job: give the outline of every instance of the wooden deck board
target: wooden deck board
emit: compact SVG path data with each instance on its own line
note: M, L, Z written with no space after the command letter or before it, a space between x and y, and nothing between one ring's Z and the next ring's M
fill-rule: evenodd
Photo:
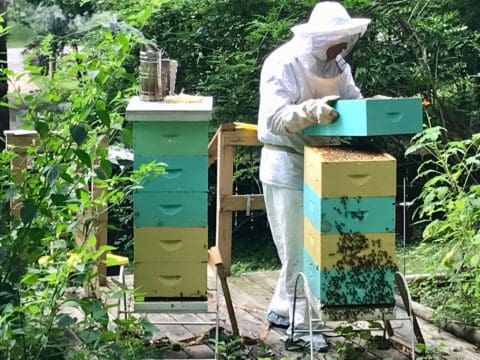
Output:
M263 340L276 355L279 360L282 356L292 359L308 359L309 355L302 358L300 352L287 352L281 339L284 334L283 330L275 328L268 329L265 312L275 287L278 271L270 272L252 272L239 276L228 277L228 281L241 336L256 340ZM149 321L177 321L179 325L157 325L159 337L166 336L173 342L181 342L183 351L175 352L169 351L165 358L214 358L213 348L204 344L196 344L195 339L201 339L209 329L211 330L215 326L182 325L182 321L215 321L215 313L185 313L183 314L148 314ZM449 359L462 360L480 360L480 352L472 345L463 341L425 321L419 319L420 326L427 344L431 345L442 343L446 345L445 351ZM408 359L405 355L393 348L386 351L376 351L376 356L366 356L363 358L390 358L394 360ZM220 316L220 327L231 330L230 324L224 298L219 291ZM210 291L208 301L210 311L215 311L215 291ZM397 330L408 329L409 324L405 322L394 321L393 326ZM215 280L210 274L209 287L214 288ZM334 329L339 323L327 323L327 328ZM315 354L316 359L325 359L325 354ZM127 284L132 284L132 276L127 276ZM112 314L117 310L112 309ZM336 342L337 338L331 340Z

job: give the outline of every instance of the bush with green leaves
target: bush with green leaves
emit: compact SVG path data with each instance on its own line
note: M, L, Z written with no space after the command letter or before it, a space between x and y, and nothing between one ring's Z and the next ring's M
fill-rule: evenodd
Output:
M446 316L480 327L480 306L478 302L480 295L480 189L479 181L480 159L480 134L474 134L471 139L443 142L445 129L438 127L431 127L415 137L406 155L420 151L424 154L424 160L419 169L418 177L425 182L422 192L417 200L419 202L417 210L418 218L426 224L423 234L423 242L417 252L422 255L426 272L445 272L448 277L447 286L440 286L436 283L427 284L422 293L427 295L425 301L436 307L440 316Z
M78 50L78 45L83 47L91 45L85 40L92 33L101 29L112 32L134 33L138 41L143 38L137 27L143 23L150 14L150 8L145 1L141 3L141 8L137 3L134 7L130 2L121 2L121 6L109 0L95 1L87 0L83 1L59 0L40 1L34 0L14 0L9 6L9 17L18 23L32 30L34 34L28 45L30 52L29 56L34 59L37 64L44 67L44 72L54 73L56 66L56 60L71 49Z
M29 67L32 79L40 89L33 94L21 95L15 100L26 108L23 115L25 124L38 132L38 141L27 149L27 167L18 175L9 168L16 155L10 150L1 154L0 178L2 179L0 233L0 357L7 359L69 359L114 358L131 359L147 356L143 341L154 328L147 322L131 318L115 321L115 328L111 328L107 311L109 306L97 299L74 296L69 289L91 282L98 276L96 265L104 253L113 249L108 245L95 250L96 221L105 209L121 206L123 200L139 187L143 177L160 173L164 168L157 164L149 164L132 173L113 173L106 143L130 146L131 132L123 126L126 101L136 89L135 80L122 65L135 35L97 31L86 40L96 45L63 57L59 63L58 71L52 80L36 73L37 68ZM102 191L95 196L90 191L92 184ZM12 202L14 215L18 208L18 216L12 216L8 210ZM77 239L85 239L85 243L79 247ZM116 93L110 90L116 86Z
M362 39L353 55L357 81L366 96L380 93L394 97L413 96L420 96L431 103L430 109L431 123L449 129L449 138L466 137L480 130L477 75L479 71L478 60L480 53L479 39L480 33L474 29L469 29L467 25L472 9L462 6L462 2L454 1L427 1L413 0L392 2L384 0L362 2L365 4L356 7L360 13L373 19L366 36ZM353 5L354 1L347 1Z

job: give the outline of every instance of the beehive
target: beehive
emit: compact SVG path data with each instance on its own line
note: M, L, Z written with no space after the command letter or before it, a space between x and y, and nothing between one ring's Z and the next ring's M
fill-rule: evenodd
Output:
M303 130L303 135L338 136L368 136L402 134L410 134L420 132L423 126L421 98L390 98L388 99L370 99L338 100L332 105L340 115L333 123L326 125L313 125Z
M386 306L394 303L393 287L395 267L394 207L396 187L396 160L386 153L329 147L319 148L306 146L305 151L304 204L304 270L311 294L324 306L336 307L353 306Z
M147 299L192 299L205 298L207 291L207 198L208 186L207 169L208 123L211 117L212 99L207 97L199 103L184 104L180 103L170 104L158 102L144 102L135 97L130 102L127 108L127 120L133 122L134 169L139 169L142 165L153 161L166 164L165 172L156 177L144 179L143 187L134 193L134 286Z

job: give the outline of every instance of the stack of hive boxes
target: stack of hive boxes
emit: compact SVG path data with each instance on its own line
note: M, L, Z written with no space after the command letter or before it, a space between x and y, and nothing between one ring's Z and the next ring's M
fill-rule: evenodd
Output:
M390 309L394 306L395 237L396 159L386 153L338 147L305 147L304 187L304 272L307 279L311 301L315 301L314 308L321 309L324 318L347 320L354 318L366 319L377 314L375 309ZM380 135L392 133L420 131L422 126L420 99L394 99L374 101L362 100L338 101L337 108L341 117L332 125L336 130L323 125L305 129L304 134L315 135Z
M165 172L156 177L144 179L143 188L134 193L134 254L135 258L134 279L134 286L147 299L197 299L206 297L207 287L207 211L208 205L207 198L208 184L207 169L208 123L211 117L212 98L204 98L200 104L167 104L156 102L143 102L133 97L127 109L127 119L133 121L134 170L153 161L167 164Z

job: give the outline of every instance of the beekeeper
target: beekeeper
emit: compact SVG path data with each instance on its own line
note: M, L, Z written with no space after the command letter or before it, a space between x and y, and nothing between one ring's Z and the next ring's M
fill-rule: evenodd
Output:
M344 7L340 3L324 1L317 4L313 10L308 22L293 27L293 38L270 54L264 62L261 73L259 118L258 123L258 138L264 144L261 155L260 172L269 224L282 266L276 288L267 312L267 319L273 325L287 327L292 319L292 307L296 274L302 271L303 251L303 158L304 146L319 146L331 144L332 139L302 136L301 130L312 124L327 124L335 120L338 114L329 104L334 99L356 99L362 96L353 79L350 67L343 58L367 29L370 19L350 17ZM295 315L295 324L303 323L303 308Z

